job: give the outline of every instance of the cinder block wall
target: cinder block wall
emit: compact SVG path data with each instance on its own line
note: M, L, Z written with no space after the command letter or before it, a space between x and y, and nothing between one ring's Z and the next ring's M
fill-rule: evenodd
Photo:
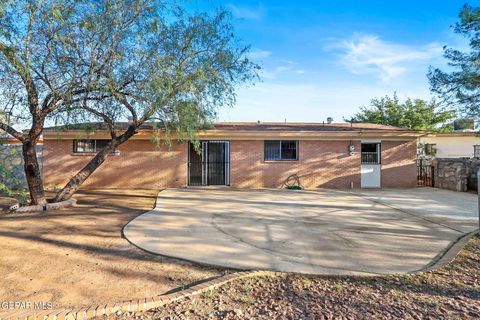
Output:
M109 156L104 164L87 179L84 186L99 188L151 188L182 187L186 185L187 177L187 144L173 143L172 150L164 146L157 148L150 140L129 140L120 146L120 156ZM73 153L72 140L44 140L44 171L45 183L47 187L63 187L73 175L77 173L93 156Z

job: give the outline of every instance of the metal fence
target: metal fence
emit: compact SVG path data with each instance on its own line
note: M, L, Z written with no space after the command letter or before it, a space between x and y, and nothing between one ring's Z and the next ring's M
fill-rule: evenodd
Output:
M420 160L418 161L417 162L417 186L428 187L434 187L435 182L434 179L434 170L435 170L434 166L421 160Z

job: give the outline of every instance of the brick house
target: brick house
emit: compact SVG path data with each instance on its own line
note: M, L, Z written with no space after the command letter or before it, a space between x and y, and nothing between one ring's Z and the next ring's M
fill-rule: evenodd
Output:
M153 143L154 126L147 124L141 127L138 133L118 149L86 182L86 186L113 188L154 188L223 185L239 188L281 188L290 175L296 175L304 188L336 188L340 189L377 187L416 187L416 144L419 133L400 128L373 124L327 123L215 123L212 128L198 133L202 151L200 156L189 141L181 142L174 136L170 147ZM62 186L93 157L96 151L110 138L102 124L92 124L96 130L87 132L83 130L50 128L44 131L44 176L47 187Z

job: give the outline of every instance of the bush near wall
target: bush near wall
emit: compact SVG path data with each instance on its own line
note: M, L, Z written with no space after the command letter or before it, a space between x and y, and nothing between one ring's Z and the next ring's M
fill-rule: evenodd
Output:
M0 168L2 168L0 174L1 182L11 189L22 189L27 187L23 164L22 147L23 146L15 144L16 145L0 145ZM42 154L43 146L39 145L37 148L37 156L39 160L39 165L42 170Z

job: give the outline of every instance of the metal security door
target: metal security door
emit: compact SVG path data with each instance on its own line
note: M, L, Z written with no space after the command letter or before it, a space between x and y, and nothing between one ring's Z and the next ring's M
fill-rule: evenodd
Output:
M189 186L214 185L229 185L229 171L230 167L229 160L229 141L201 141L201 152L200 156L194 149L193 146L190 142L189 151Z

